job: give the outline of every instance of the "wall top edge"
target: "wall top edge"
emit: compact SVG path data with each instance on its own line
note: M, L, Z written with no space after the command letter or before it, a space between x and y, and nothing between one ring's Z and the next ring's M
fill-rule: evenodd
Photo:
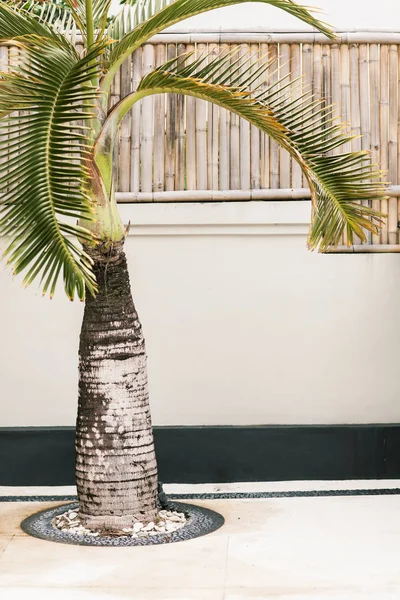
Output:
M210 34L220 33L227 34L232 33L236 34L241 33L263 33L294 34L292 33L301 34L319 33L318 29L310 27L289 28L287 27L267 27L261 26L237 28L210 27L204 28L199 27L195 28L182 28L178 24L170 27L162 33L166 35L179 33L182 34L201 33ZM392 33L396 34L400 33L400 28L358 27L338 27L333 29L337 34L348 33Z
M337 33L337 39L331 40L314 28L283 28L275 27L229 28L200 28L184 29L175 25L150 39L148 43L154 44L159 43L216 43L221 42L230 43L245 43L249 42L270 43L323 43L327 44L348 43L387 43L400 44L400 29L368 27L339 27L333 30ZM82 43L82 38L79 33L75 38L77 43ZM8 42L0 45L5 46L12 46L12 43Z

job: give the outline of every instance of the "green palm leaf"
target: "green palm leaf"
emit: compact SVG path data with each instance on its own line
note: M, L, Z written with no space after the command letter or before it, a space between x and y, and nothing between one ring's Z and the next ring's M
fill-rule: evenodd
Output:
M23 15L28 15L47 27L51 28L55 32L62 35L68 39L74 40L77 28L76 23L70 9L61 4L44 0L39 3L33 0L29 0L26 2L22 2L19 7L13 9L18 11Z
M112 0L92 0L93 22L94 27L97 32L97 39L101 39L107 24L108 15ZM84 38L86 38L86 9L85 0L64 0L69 7L75 19Z
M0 152L7 160L0 165L0 193L2 197L0 235L10 236L12 240L5 253L16 274L25 271L24 283L29 284L40 274L44 294L48 291L53 295L58 277L62 270L66 293L72 300L76 292L83 299L86 286L91 293L95 293L95 280L91 270L91 260L71 236L89 242L92 238L88 231L74 224L78 218L91 219L92 209L83 185L89 176L85 164L91 149L88 140L88 123L93 116L93 106L98 94L90 82L94 69L93 62L103 49L95 47L81 60L72 46L62 47L47 38L36 38L35 43L19 44L27 58L17 71L2 75L0 82L0 114L7 114L0 123ZM24 110L18 115L15 110Z
M50 23L27 10L11 7L2 1L0 4L0 43L5 41L16 40L20 40L29 36L36 36L42 38L47 38L60 45L65 46L70 46L67 38L62 35L58 35L56 30Z
M291 0L196 0L196 3L192 0L129 0L133 7L133 12L124 7L110 27L109 35L119 40L113 47L110 57L110 67L102 83L102 89L108 91L115 73L124 60L138 47L154 35L173 25L193 16L215 9L241 4L245 2L261 2L283 10L293 16L314 27L329 37L334 37L330 28L313 16L307 8L299 5Z
M264 89L258 88L251 90L254 80L263 78L263 68L256 71L249 54L247 75L227 57L214 60L206 64L202 57L182 68L182 56L172 60L148 74L141 81L136 92L129 95L112 109L95 146L95 155L100 168L107 172L109 165L104 169L105 161L111 162L111 156L106 154L116 134L119 124L128 110L142 97L159 93L179 93L210 101L239 115L275 139L300 165L309 183L313 202L313 224L309 239L309 247L325 250L330 246L339 244L343 231L347 231L350 244L354 233L365 240L364 229L376 232L383 216L357 201L381 200L384 196L385 185L380 179L382 173L370 164L370 158L368 152L351 152L337 156L330 153L350 141L352 136L347 135L341 125L336 124L332 107L325 107L322 101L314 101L310 94L294 99L295 95L287 78ZM264 71L271 66L266 63Z

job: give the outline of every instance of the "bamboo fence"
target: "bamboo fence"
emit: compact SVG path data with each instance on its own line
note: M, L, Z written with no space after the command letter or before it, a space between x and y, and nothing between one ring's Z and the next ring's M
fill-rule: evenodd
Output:
M278 68L272 66L260 82L261 86L273 82L279 77L288 76L297 81L300 75L303 81L297 83L292 94L300 94L302 88L311 88L315 96L335 105L344 122L351 124L353 131L361 136L351 142L344 150L369 149L373 159L387 171L388 198L375 207L389 215L379 235L368 236L367 245L356 240L352 252L371 251L379 244L379 251L398 251L400 210L400 156L398 140L400 133L400 73L399 69L400 31L366 30L341 32L333 43L320 33L300 31L256 31L178 31L157 35L125 61L114 80L111 99L112 105L136 87L142 76L168 59L193 52L193 57L206 54L216 57L230 53L232 62L238 60L246 70L245 60L249 53L258 64L276 57ZM118 201L125 202L187 202L309 199L309 192L298 165L282 150L256 128L237 116L203 101L175 95L144 98L123 121L118 144ZM6 66L15 49L3 46L0 50L0 65Z

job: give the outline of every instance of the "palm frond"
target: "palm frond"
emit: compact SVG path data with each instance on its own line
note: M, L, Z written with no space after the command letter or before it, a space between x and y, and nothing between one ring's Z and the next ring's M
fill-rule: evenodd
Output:
M288 79L281 80L267 87L253 87L254 75L257 65L249 55L249 69L238 69L239 64L229 56L211 61L207 64L203 56L182 67L182 57L175 58L154 70L142 79L136 91L125 98L111 110L96 144L95 153L103 160L111 139L115 136L119 123L134 103L145 96L160 93L179 93L210 101L237 114L257 127L274 139L299 163L309 183L313 202L313 224L309 239L309 246L323 251L338 244L345 229L351 244L353 233L365 240L363 229L376 232L383 216L357 201L381 200L384 196L385 183L381 181L381 172L370 163L369 152L353 152L333 156L333 151L349 142L352 138L336 120L333 108L325 106L321 100L316 100L309 94L296 96ZM265 72L259 69L256 74L258 80L265 78ZM264 71L272 66L266 62Z
M12 238L5 254L15 273L25 272L24 283L29 284L40 275L43 292L53 295L58 277L62 270L66 293L72 300L75 294L83 300L85 287L93 294L96 287L90 258L71 236L89 242L92 238L88 231L74 224L80 218L91 219L92 207L83 185L88 179L87 161L91 150L88 140L89 121L93 118L94 104L99 94L91 85L96 59L102 51L102 46L95 47L80 60L74 48L57 46L49 39L35 37L35 43L16 42L27 58L15 72L1 74L0 93L0 153L5 159L0 166L0 180L1 210L0 234Z
M102 89L108 91L115 73L124 60L138 47L154 35L167 28L186 19L211 10L256 1L281 9L320 31L330 37L334 37L330 27L317 19L307 8L296 3L292 0L195 0L135 0L128 0L131 10L125 6L111 24L108 33L114 39L118 40L112 49L109 62L109 70L102 81Z
M95 28L97 32L97 39L101 39L102 36L107 26L109 18L109 13L112 2L112 0L94 0L93 4L94 10L94 18Z
M80 32L84 39L86 39L86 25L85 4L85 0L65 0L66 5L68 6L71 12Z
M22 8L12 7L4 2L0 2L0 43L4 41L20 40L29 36L35 36L50 39L59 45L65 46L69 44L68 39L63 35L59 35L52 25L45 19L41 19L29 11Z
M107 29L107 34L112 40L117 41L121 40L125 35L133 31L137 26L153 16L171 3L171 0L156 0L144 2L139 0L132 0L129 2L124 3L119 12L114 16L113 16Z
M34 0L27 0L26 2L22 2L17 6L13 5L14 11L17 10L23 15L27 15L32 17L42 24L48 27L58 34L62 35L74 43L77 31L77 26L70 9L62 4L45 0L38 2Z
M106 27L112 0L92 0L93 10L93 17L94 27L97 32L97 39L99 40L102 36ZM85 0L64 0L72 12L82 34L86 38L86 15Z

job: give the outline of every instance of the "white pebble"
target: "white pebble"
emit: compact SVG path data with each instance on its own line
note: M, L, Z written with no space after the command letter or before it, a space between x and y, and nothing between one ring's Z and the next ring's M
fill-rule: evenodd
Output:
M120 533L122 535L131 535L133 539L142 538L147 538L156 536L160 534L171 533L181 528L185 523L187 519L184 513L176 511L160 510L157 516L157 521L149 523L145 525L141 522L134 523L132 527L123 528ZM77 510L59 515L53 519L52 524L60 530L64 532L70 532L78 536L87 535L94 537L98 537L100 533L86 529L81 523L79 519L79 514Z

